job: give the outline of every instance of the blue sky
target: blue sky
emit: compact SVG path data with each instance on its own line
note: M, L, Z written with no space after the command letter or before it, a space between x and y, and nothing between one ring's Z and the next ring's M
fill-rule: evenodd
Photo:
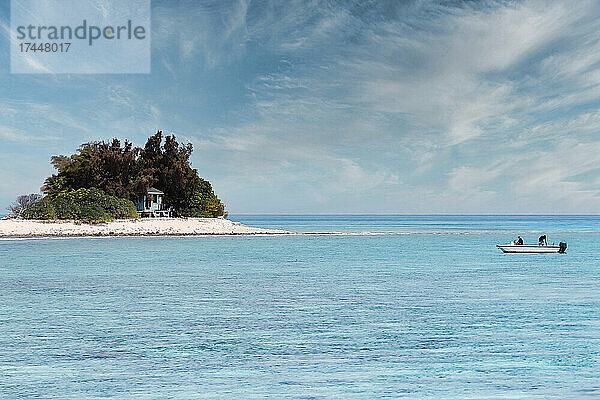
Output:
M274 213L598 213L600 189L600 4L595 1L512 1L444 2L422 1L153 1L152 6L152 73L147 75L14 75L9 73L9 5L5 0L0 7L0 125L0 207L5 208L17 195L38 191L45 177L51 174L50 155L71 153L84 141L127 137L139 145L159 128L194 144L193 166L210 181L231 212Z

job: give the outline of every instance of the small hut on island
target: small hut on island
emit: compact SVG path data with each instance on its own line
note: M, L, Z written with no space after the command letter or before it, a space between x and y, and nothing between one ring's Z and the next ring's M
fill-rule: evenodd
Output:
M142 198L137 205L137 211L140 217L171 217L173 213L171 208L166 206L163 199L164 197L164 192L152 187L147 190L147 192Z

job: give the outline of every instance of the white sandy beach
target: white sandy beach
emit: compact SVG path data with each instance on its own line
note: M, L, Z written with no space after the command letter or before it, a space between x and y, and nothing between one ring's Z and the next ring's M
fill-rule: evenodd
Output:
M110 222L97 224L84 224L71 221L45 221L12 219L0 220L0 237L42 236L134 236L157 235L241 235L264 234L285 234L290 232L280 230L259 228L247 226L241 223L219 218L149 218L147 219L125 220L118 220Z

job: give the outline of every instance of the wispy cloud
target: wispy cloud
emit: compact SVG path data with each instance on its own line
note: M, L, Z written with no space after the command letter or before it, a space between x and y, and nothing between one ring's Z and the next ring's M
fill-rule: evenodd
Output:
M50 135L41 134L34 135L30 135L19 129L8 127L9 126L0 125L0 142L5 141L17 143L33 143L40 142L55 141L59 139L58 137Z
M246 21L249 2L245 0L224 2L210 0L205 2L188 2L180 7L172 7L171 3L157 4L153 9L153 46L163 51L175 48L180 58L180 62L187 63L200 60L206 68L212 68L226 61L230 61L245 53L247 36L246 27Z
M80 141L118 136L139 140L161 127L195 143L194 163L236 211L270 211L533 212L595 212L600 179L596 153L600 148L600 6L594 1L557 1L403 2L245 1L153 1L153 76L145 77L68 76L35 82L13 77L14 97L37 93L22 101L0 101L0 111L4 107L5 140L19 132L31 136L45 129L67 138L61 148L74 148ZM63 88L69 92L63 99L59 93Z
M511 210L508 201L522 195L530 208L543 191L541 183L535 191L527 192L506 184L507 180L519 181L517 169L540 163L565 149L560 143L568 134L588 138L593 146L600 86L596 85L597 46L596 21L589 16L598 12L596 3L587 1L577 3L525 1L520 3L489 2L454 7L432 3L419 3L411 8L405 20L399 8L394 18L375 21L353 16L353 6L334 12L319 12L309 6L288 11L299 19L316 21L283 40L265 42L289 57L283 73L261 76L250 87L259 120L252 125L252 130L264 130L262 141L285 142L285 146L307 147L298 142L309 143L330 155L351 160L353 164L372 171L383 165L396 175L404 173L408 181L422 187L442 185L438 190L446 199L448 212L464 200L457 192L468 193L471 198L480 197L471 207L486 210L491 199L495 210ZM545 182L556 189L547 189L550 198L566 202L565 210L575 204L567 194L595 196L598 190L594 185L567 174L571 164L559 165L549 164L558 171L551 175L556 182L532 178L524 187L532 186L534 182ZM299 48L304 55L316 50L309 64L293 58ZM336 27L328 38L319 36L320 27ZM583 148L572 146L567 150L573 157L580 157ZM528 176L547 176L540 169L528 167ZM275 33L295 24L286 22L272 27ZM305 165L315 161L306 156ZM394 189L401 198L402 187ZM287 21L284 12L278 20ZM353 22L353 29L343 24ZM364 186L365 193L374 189ZM557 109L563 115L557 120ZM252 135L242 140L252 141Z

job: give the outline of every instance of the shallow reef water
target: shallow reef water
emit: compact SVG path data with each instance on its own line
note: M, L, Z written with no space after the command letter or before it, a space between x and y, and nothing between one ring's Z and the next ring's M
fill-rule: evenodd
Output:
M149 398L222 399L239 398L355 399L386 398L476 399L487 398L575 399L600 397L600 257L597 252L600 233L598 217L572 216L568 217L386 216L231 216L247 224L308 232L336 232L344 234L308 234L277 236L247 236L3 239L0 243L0 398ZM568 241L567 254L502 254L494 245L509 242L519 233L530 243L543 231L550 241Z

